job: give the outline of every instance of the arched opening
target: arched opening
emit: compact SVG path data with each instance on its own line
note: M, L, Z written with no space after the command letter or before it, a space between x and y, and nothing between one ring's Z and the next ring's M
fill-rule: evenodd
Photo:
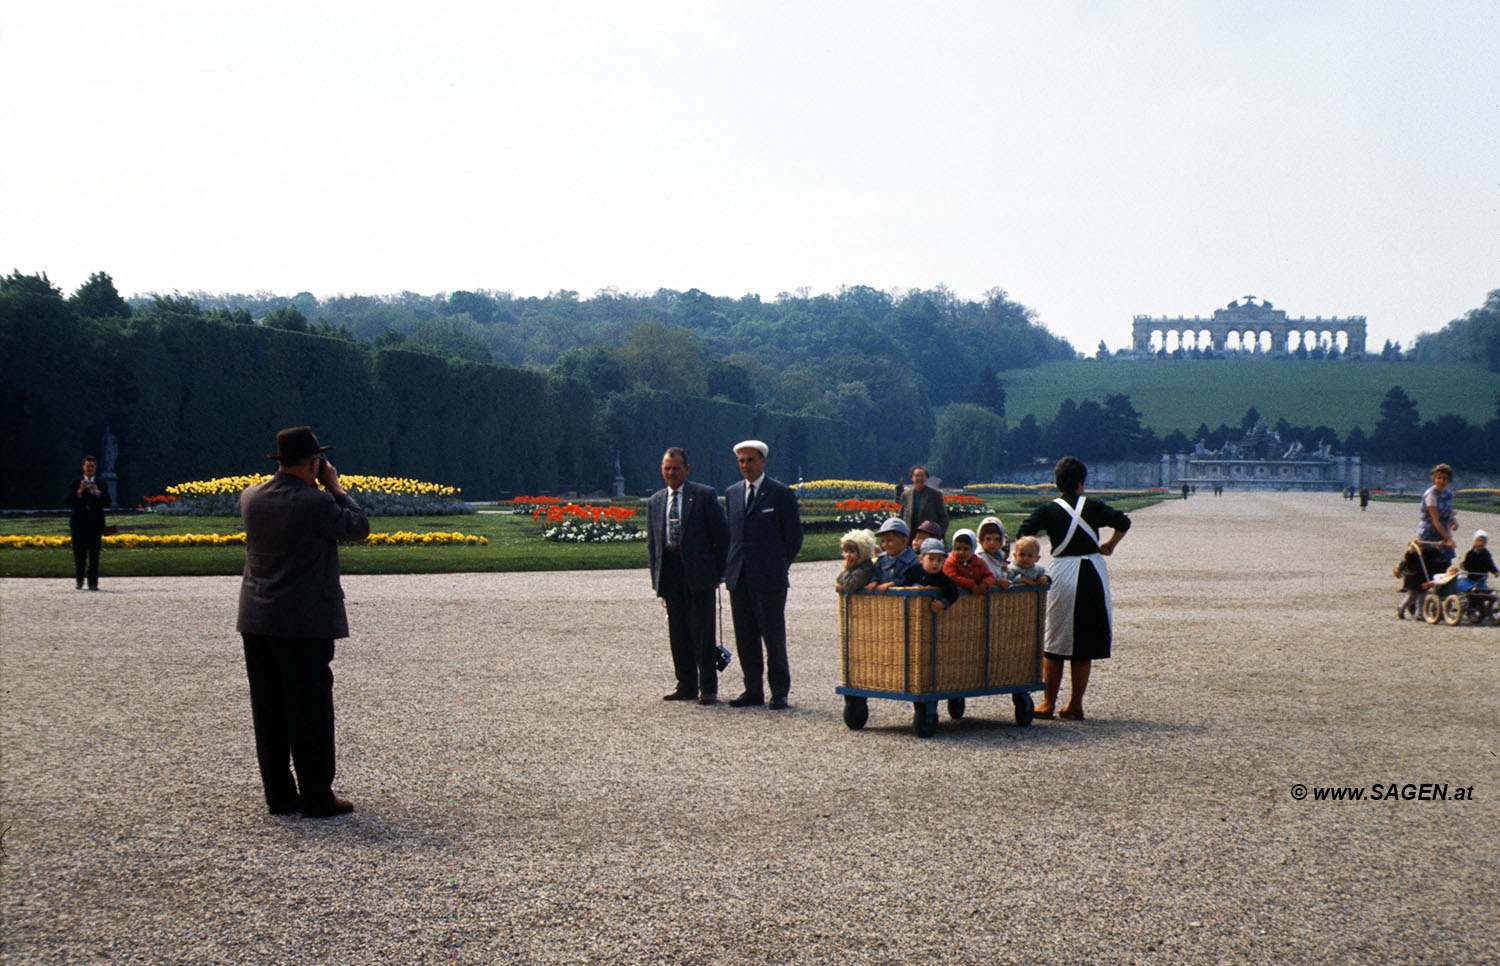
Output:
M1349 336L1347 330L1340 330L1335 334L1334 343L1337 347L1340 353L1344 353L1348 350L1349 340Z
M1236 331L1232 331L1227 334L1225 342L1225 350L1229 352L1239 352L1241 345L1240 334Z
M1302 346L1302 336L1300 332L1292 329L1287 336L1286 350L1289 354L1296 352L1298 348Z
M1211 351L1214 346L1212 332L1207 329L1199 330L1197 344L1200 350Z
M1262 330L1259 334L1258 342L1259 344L1259 351L1268 353L1272 351L1274 343L1273 336L1269 330Z
M1181 347L1180 336L1178 330L1169 330L1166 334L1164 347L1168 353L1177 351Z
M1151 330L1148 340L1148 347L1150 351L1155 352L1159 351L1165 346L1165 334L1161 329Z

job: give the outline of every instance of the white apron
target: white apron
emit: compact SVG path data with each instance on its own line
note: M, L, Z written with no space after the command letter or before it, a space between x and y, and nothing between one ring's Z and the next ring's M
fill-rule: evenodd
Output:
M1112 627L1113 617L1108 574L1104 556L1097 552L1082 556L1052 556L1052 583L1048 591L1044 645L1044 653L1066 658L1071 657L1074 649L1073 628L1079 569L1082 561L1087 560L1092 563L1101 581L1107 618ZM1069 513L1071 520L1067 533L1055 549L1066 548L1077 530L1081 529L1098 544L1098 533L1083 520L1081 512L1087 497L1080 496L1076 509L1060 498L1053 501Z

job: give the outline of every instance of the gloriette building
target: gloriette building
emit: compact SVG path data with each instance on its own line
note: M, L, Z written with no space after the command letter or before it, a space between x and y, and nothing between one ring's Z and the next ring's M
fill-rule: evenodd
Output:
M1210 317L1155 317L1138 315L1133 318L1132 336L1133 350L1138 355L1152 355L1160 351L1199 350L1232 355L1268 355L1291 354L1304 347L1309 351L1335 349L1343 356L1362 357L1366 348L1366 316L1289 318L1284 310L1275 309L1271 302L1248 295L1212 312Z

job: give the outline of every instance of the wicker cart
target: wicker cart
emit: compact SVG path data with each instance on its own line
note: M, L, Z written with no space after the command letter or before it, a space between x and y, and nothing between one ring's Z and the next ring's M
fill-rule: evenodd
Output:
M845 698L844 720L850 729L859 730L867 720L869 697L913 702L914 727L919 737L930 737L936 729L938 701L946 699L951 717L963 717L966 697L1012 694L1017 725L1029 726L1035 709L1030 692L1043 689L1041 655L1046 587L1015 587L979 595L963 594L953 606L935 615L929 606L936 592L928 589L896 589L880 595L863 591L839 595L843 683L835 690Z

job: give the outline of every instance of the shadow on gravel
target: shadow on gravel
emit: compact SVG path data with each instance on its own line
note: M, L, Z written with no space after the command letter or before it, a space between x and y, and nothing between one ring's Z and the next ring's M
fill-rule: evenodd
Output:
M975 714L972 705L962 719L953 719L941 710L936 733L928 740L936 742L945 741L970 745L1001 742L1047 746L1059 746L1157 734L1176 734L1203 730L1200 726L1141 719L1102 718L1083 721L1038 720L1025 727L1018 726L1006 707L1007 716L990 718ZM875 734L900 735L917 740L908 710L898 718L889 708L876 720L876 712L872 708L871 721L860 731Z

